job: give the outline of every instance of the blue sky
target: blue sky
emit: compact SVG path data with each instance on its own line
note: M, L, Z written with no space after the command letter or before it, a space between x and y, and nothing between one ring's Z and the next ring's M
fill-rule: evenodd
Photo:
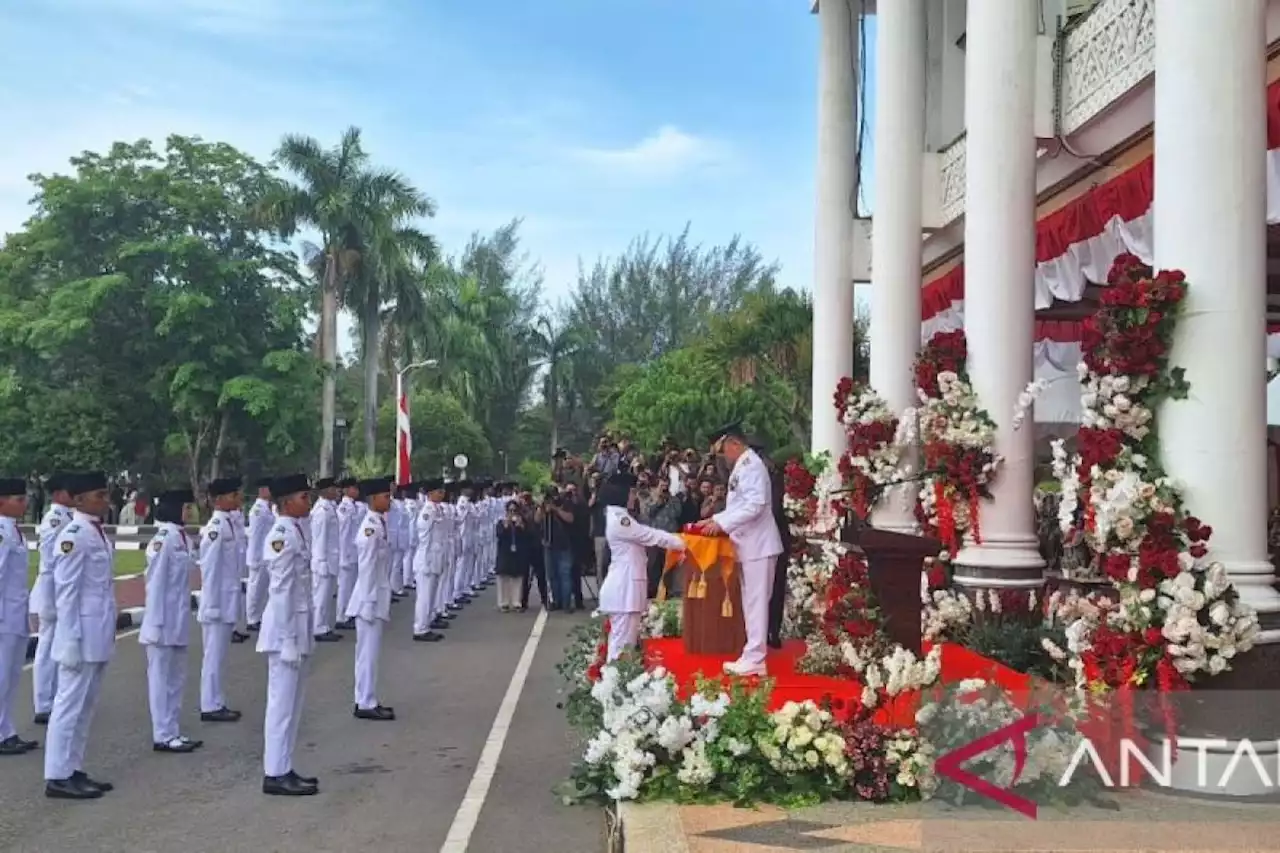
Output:
M350 123L364 128L368 148L379 163L400 169L437 200L440 213L428 227L454 252L475 229L486 231L520 215L528 250L544 266L548 300L562 298L574 279L578 260L619 252L638 233L673 233L692 220L694 238L709 243L740 233L783 264L783 282L808 289L812 272L817 22L804 0L488 0L9 0L0 11L5 73L0 74L0 108L6 118L0 149L0 231L15 229L26 215L27 173L62 169L71 154L122 139L186 133L227 141L265 158L284 132L308 133L329 144Z

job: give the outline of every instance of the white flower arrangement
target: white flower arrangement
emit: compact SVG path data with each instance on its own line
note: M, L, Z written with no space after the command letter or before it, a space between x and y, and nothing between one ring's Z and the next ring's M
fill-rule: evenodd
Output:
M760 735L756 745L776 771L786 774L820 771L843 778L848 776L850 768L845 752L845 742L838 730L833 715L807 700L799 703L791 701L769 716L775 727L771 733Z
M859 435L859 428L877 424L887 427L892 424L894 428L884 442L865 449L865 454L857 455L847 452L844 457L850 467L870 483L881 486L896 482L900 479L902 455L905 444L904 440L910 433L910 427L904 427L902 422L909 420L910 412L900 418L874 390L865 385L855 385L839 408L841 420L851 440Z
M678 637L682 635L682 627L683 607L680 599L668 599L664 601L651 600L641 625L641 638L653 638Z
M934 398L919 390L920 407L915 410L921 443L925 446L942 444L982 452L988 459L981 471L976 473L976 486L983 487L994 480L1002 459L996 451L996 424L980 406L977 396L970 384L951 371L942 371L936 376L941 396ZM927 477L920 482L919 501L923 515L932 526L937 527L938 517L936 477ZM957 534L963 534L970 527L968 495L950 501Z

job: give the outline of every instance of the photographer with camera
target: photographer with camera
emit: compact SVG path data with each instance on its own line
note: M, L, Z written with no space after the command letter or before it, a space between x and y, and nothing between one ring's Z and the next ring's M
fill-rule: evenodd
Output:
M571 502L566 502L558 486L548 487L535 513L535 520L541 529L541 543L544 555L544 564L551 592L552 601L549 610L562 610L569 613L574 612L573 584L573 567L574 561L573 532L575 517Z

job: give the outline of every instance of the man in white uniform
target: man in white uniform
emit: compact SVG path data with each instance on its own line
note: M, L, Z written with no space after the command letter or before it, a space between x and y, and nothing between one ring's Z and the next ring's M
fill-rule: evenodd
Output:
M39 565L37 577L30 594L29 611L38 617L37 645L32 667L34 711L34 722L40 726L48 723L56 692L57 665L52 660L51 656L56 618L52 565L57 536L72 517L71 499L66 489L69 474L58 472L48 477L45 487L50 496L50 505L37 530Z
M323 478L317 481L315 488L319 495L310 514L311 574L314 578L313 601L313 610L315 618L315 640L319 642L335 642L342 639L342 635L334 631L335 611L335 599L340 559L339 534L339 523L336 501L338 490L334 478Z
M240 712L227 708L223 687L222 673L240 609L240 537L242 532L232 516L240 501L241 480L237 477L214 480L208 488L214 503L214 513L200 533L199 558L202 579L197 619L201 623L203 651L201 671L201 721L206 722L237 722L241 716Z
M263 792L270 795L297 796L313 795L318 792L318 779L297 774L293 767L293 757L305 695L304 685L309 658L314 651L315 636L310 546L304 529L310 509L310 489L305 475L292 475L275 480L271 488L281 515L268 534L263 553L264 569L270 573L269 594L256 649L268 657L267 699L264 726L264 769Z
M337 505L339 537L339 564L337 590L337 614L342 620L335 627L342 630L355 630L355 620L344 617L356 582L357 570L357 554L355 546L355 533L368 508L358 502L360 494L357 481L353 478L345 478L337 483L343 497Z
M146 549L145 608L138 641L146 650L149 707L152 723L154 752L189 753L200 747L203 743L181 735L179 723L186 680L190 614L190 573L195 564L193 543L189 541L183 522L183 508L196 500L190 488L162 491L156 498L154 516L158 530Z
M738 660L724 664L725 671L734 675L765 675L770 595L778 557L782 552L781 536L774 518L769 472L760 458L749 446L740 424L733 423L711 434L712 452L723 456L732 467L728 487L725 510L698 525L704 536L727 534L733 542L742 570L742 597L746 634L746 644Z
M382 721L395 720L394 709L379 704L377 697L377 674L382 635L391 614L390 545L385 515L390 505L392 485L389 478L362 481L359 486L369 507L366 515L357 528L358 574L356 586L347 610L347 615L355 619L357 632L355 664L354 716L359 719Z
M418 544L414 554L413 569L417 585L414 616L413 637L416 642L437 642L445 638L437 630L448 626L447 621L438 620L439 587L444 572L451 526L448 518L449 506L444 500L445 494L443 480L433 479L421 483L424 493L415 522Z
M248 545L246 558L248 565L248 578L246 586L246 617L249 631L255 632L259 630L263 608L267 597L268 574L262 570L263 552L267 534L275 523L275 515L271 501L270 478L262 478L257 481L257 497L250 510L247 533Z
M28 549L17 524L25 515L27 506L26 483L24 478L0 478L0 756L24 754L38 747L38 742L24 740L18 736L14 720L14 709L28 642L28 596L27 591Z
M110 783L93 780L82 770L89 732L107 663L113 658L117 617L113 579L114 550L100 523L110 504L106 474L94 472L72 475L67 486L74 510L71 521L62 528L56 540L52 565L56 619L52 658L58 666L58 688L49 723L45 756L46 797L66 799L95 799L114 789Z
M600 490L598 499L606 508L606 535L612 556L610 570L599 590L599 611L609 615L610 627L606 662L611 662L636 645L643 617L648 608L647 587L647 548L658 547L668 550L685 551L685 544L678 536L642 524L631 517L627 509L636 481L634 476L626 472L614 474Z

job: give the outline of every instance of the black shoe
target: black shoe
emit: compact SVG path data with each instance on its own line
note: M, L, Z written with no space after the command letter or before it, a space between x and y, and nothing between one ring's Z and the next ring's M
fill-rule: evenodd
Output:
M427 632L413 635L413 640L416 642L437 642L444 639L443 635L430 631Z
M61 780L46 780L45 794L47 798L78 800L84 800L100 798L104 792L100 786L91 785L84 779L77 779L74 775L70 778Z
M782 649L782 641L780 636L770 634L767 639L767 647L774 649Z
M430 628L434 630L446 630L452 627L448 620L438 617L430 623Z
M282 796L306 796L318 794L318 786L305 784L300 777L286 775L275 777L264 776L262 789L264 794Z
M26 741L20 738L16 735L13 735L0 742L0 755L21 755L37 748L39 744L35 741Z
M343 636L331 630L325 633L316 635L314 638L316 642L337 642L343 639Z
M292 770L286 775L305 785L313 787L318 787L318 777L301 776Z
M359 719L382 721L392 721L396 718L392 708L380 706L370 709L364 709L357 707L353 709L353 716Z
M201 712L201 722L236 722L241 719L242 714L238 711L232 710L224 706L214 711L206 712Z
M406 585L403 589L407 592L416 592L416 585Z
M176 738L167 742L157 743L153 743L153 751L158 752L162 752L184 754L193 752L201 746L202 742L186 740L180 738Z
M94 780L82 771L75 771L71 778L77 781L99 789L104 793L113 791L115 786L111 783Z
M452 603L447 606L447 610L452 614L455 614L459 612L463 609L463 605L456 603Z
M447 611L443 614L442 614L441 618L446 620L451 621L457 618L457 612Z
M246 627L248 631L256 633L256 632L260 631L260 622L256 622L247 625Z
M397 603L401 601L403 597L401 594L392 593L390 597L391 603Z
M350 631L356 629L356 623L354 618L348 618L348 619L335 625L335 629L339 630Z
M250 639L250 635L247 633L241 632L237 630L233 630L231 637L231 642L234 644L241 644Z
M33 723L37 725L48 725L50 717L50 712L39 712L34 715Z

